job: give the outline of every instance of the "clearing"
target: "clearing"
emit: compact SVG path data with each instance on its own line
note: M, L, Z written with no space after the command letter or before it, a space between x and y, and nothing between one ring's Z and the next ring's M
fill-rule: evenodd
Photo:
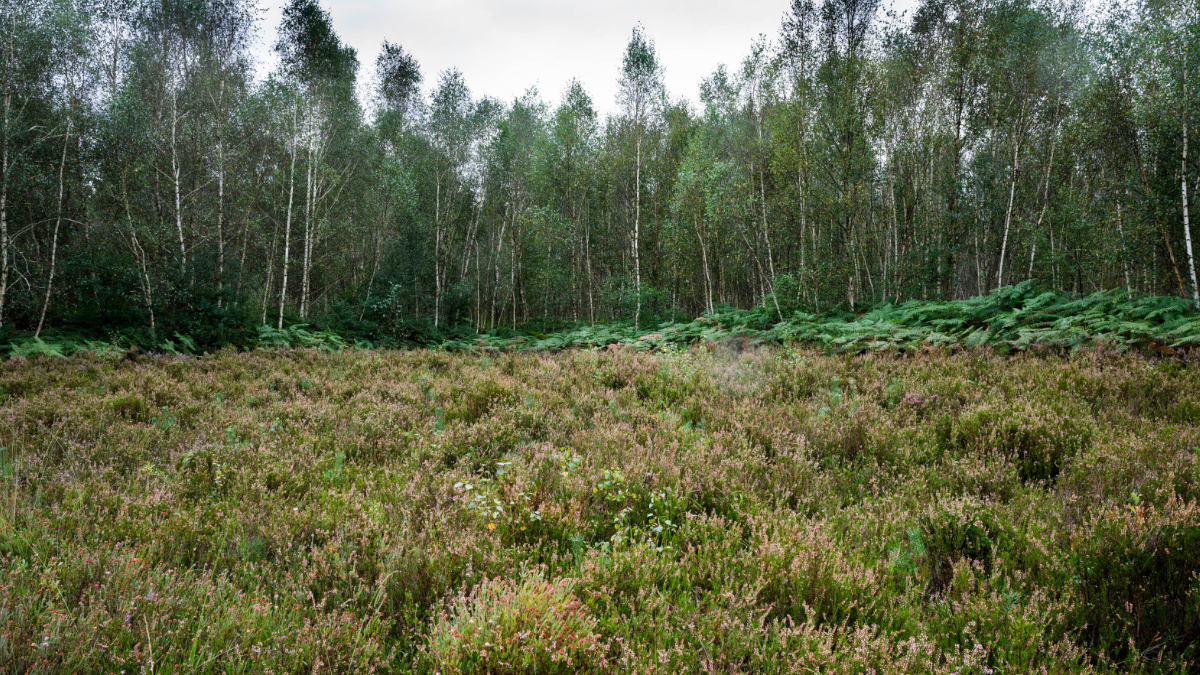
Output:
M893 672L1180 670L1200 659L1200 367L1195 359L1163 359L1097 349L1065 355L998 355L985 349L851 356L783 346L739 353L718 348L500 353L268 350L207 356L18 358L0 364L0 670L282 672L383 669L454 672L879 670Z

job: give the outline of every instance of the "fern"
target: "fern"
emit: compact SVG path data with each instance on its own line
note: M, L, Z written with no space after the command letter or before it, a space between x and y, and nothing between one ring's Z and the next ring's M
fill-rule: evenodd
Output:
M70 343L47 342L37 337L10 343L10 351L13 356L26 357L40 356L61 358L66 356Z

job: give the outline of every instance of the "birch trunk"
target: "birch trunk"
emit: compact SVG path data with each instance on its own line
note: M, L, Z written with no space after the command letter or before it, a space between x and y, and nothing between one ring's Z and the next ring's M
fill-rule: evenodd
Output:
M140 267L143 298L148 314L152 341L157 341L156 330L156 321L153 306L152 287L148 271L147 256L137 236L137 232L133 219L126 185L123 177L122 182L122 197L125 209L127 223L130 229L130 240L132 249Z
M217 270L217 306L219 310L223 307L225 274L225 242L223 230L224 220L224 180L225 176L224 163L224 148L223 129L220 121L221 115L217 114L217 170L218 192L217 217L216 223L218 251ZM224 91L225 83L223 78L220 83L219 101L224 102ZM218 111L222 108L219 104Z
M714 309L713 301L712 282L707 255L706 245L698 224L698 217L693 213L694 223L694 229L700 246L702 267L704 272L706 305L709 313L713 313Z
M181 169L178 159L177 136L178 115L177 106L177 93L172 86L171 99L171 163L174 198L174 212L180 252L180 269L181 279L186 278L187 270L187 253L182 220L181 195Z
M0 120L0 327L3 326L5 302L7 292L9 273L9 234L7 212L7 206L9 175L9 135L11 123L12 107L11 91L8 83L11 76L12 46L13 37L10 33L6 56L3 82L4 94L2 120Z
M767 203L765 195L765 166L760 161L759 176L762 223L762 231L767 253L770 291L778 316L782 320L782 313L775 290L775 282L776 276L771 243L769 235L769 229L767 209ZM761 115L756 115L760 150L763 145L763 135Z
M217 231L218 257L217 280L217 289L218 293L217 304L218 309L223 308L223 301L225 269L225 243L223 230L224 220L224 157L223 146L218 142L218 203L216 227Z
M436 184L435 189L435 254L434 258L435 268L435 293L434 328L438 328L440 320L440 310L442 291L442 255L441 257L443 235L440 215L441 209L441 175L439 171L435 179Z
M512 207L506 205L506 211L502 219L501 227L495 241L495 249L493 257L493 282L490 321L491 327L495 328L497 324L498 305L497 304L498 293L497 292L500 286L500 278L499 261L503 243L504 235L508 222L508 215L507 210Z
M1031 250L1029 265L1026 277L1032 279L1033 270L1037 248L1036 232L1040 230L1048 209L1048 197L1051 177L1061 124L1061 120L1056 126L1055 136L1053 138L1044 180L1043 185L1042 206L1035 227L1035 238Z
M312 221L314 206L314 177L313 173L314 155L314 147L312 133L312 129L308 129L309 138L307 148L306 175L305 208L303 235L302 266L301 294L300 299L300 316L302 320L307 318L308 306L310 266L313 227Z
M632 246L635 272L635 290L636 298L635 321L635 331L640 327L640 317L642 304L641 287L639 243L640 229L640 178L641 156L641 140L639 128L635 151L635 217Z
M288 269L290 256L290 235L294 196L294 174L298 141L297 128L298 102L293 107L293 134L292 138L289 177L289 194L287 211L285 221L284 246L282 273L277 329L282 330L284 313L286 302Z
M73 121L71 112L68 112L67 121L58 173L58 190L56 216L52 237L50 263L47 279L46 289L35 333L35 338L40 337L52 292L56 268L57 245L63 214L65 187L65 166Z
M1186 252L1193 290L1193 301L1197 309L1200 309L1200 284L1197 280L1197 272L1190 228L1188 181L1188 173L1189 127L1186 115L1183 120L1183 138L1181 158L1181 186L1183 225ZM1184 89L1186 98L1186 85Z
M1127 290L1131 288L1131 281L1129 269L1127 245L1123 229L1121 204L1119 201L1116 206L1117 214L1117 225L1120 242L1122 263L1125 286Z
M997 276L997 287L1003 287L1004 266L1011 226L1015 195L1015 190L1019 169L1019 156L1021 141L1020 134L1014 140L1013 158L1011 167L1010 186L1008 201L1005 218L1003 237Z

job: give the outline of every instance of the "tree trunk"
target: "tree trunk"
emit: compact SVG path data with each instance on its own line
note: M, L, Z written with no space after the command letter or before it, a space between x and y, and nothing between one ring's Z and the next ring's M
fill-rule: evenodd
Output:
M899 237L898 205L896 204L894 170L888 170L888 187L891 210L893 249L892 256L885 256L882 284L884 288L884 295L886 296L891 280L891 274L896 274L892 270L892 265L888 260L893 260L897 269L899 265L898 243ZM892 153L894 158L894 149Z
M759 169L759 180L763 237L767 252L770 290L773 302L781 322L783 317L775 290L775 282L776 276L772 248L770 240L766 198L765 193L765 162L760 162ZM756 115L760 150L762 149L763 141L761 114Z
M1004 266L1007 250L1012 218L1015 196L1015 189L1019 171L1019 156L1021 141L1021 134L1017 133L1014 138L1013 160L1011 165L1010 188L1005 218L1003 237L997 276L997 287L1003 287L1004 271Z
M641 138L639 129L636 141L635 156L635 217L632 246L632 250L635 272L635 290L636 298L635 321L635 331L640 325L640 319L642 303L640 265L639 241L640 231L640 179L641 157ZM640 121L634 123L640 124Z
M290 236L294 196L294 174L297 151L298 140L297 128L298 102L295 102L293 110L293 128L289 176L289 194L287 211L285 221L284 246L280 295L277 329L282 330L284 313L286 302L288 269L290 258Z
M70 138L73 119L70 110L68 114L58 174L58 191L56 217L52 236L50 262L45 293L34 338L40 337L51 297L56 269L57 246L60 228L63 216L65 185L65 166Z
M370 300L374 282L381 259L384 242L386 239L387 225L390 215L390 200L385 203L378 231L373 238L374 248L372 258L372 264L368 282L358 320L362 320Z
M261 297L261 324L263 327L267 326L267 319L269 307L269 301L272 296L274 277L274 264L278 246L278 223L272 218L271 240L270 251L268 257L268 268L266 272L266 277L263 285Z
M217 270L217 308L221 309L224 303L225 269L225 241L223 229L224 225L224 190L225 166L223 128L221 124L221 112L217 113L217 170L218 192L217 217L216 223L218 251ZM220 83L219 101L224 102L225 82L223 78ZM219 112L221 106L217 106Z
M1197 309L1200 310L1200 284L1197 280L1197 271L1193 249L1190 225L1188 183L1188 167L1189 131L1188 120L1185 113L1183 120L1183 138L1181 158L1181 187L1183 226L1186 252L1193 289L1193 301ZM1185 100L1187 95L1186 84L1184 90Z
M138 261L141 273L141 281L143 297L148 315L152 341L157 341L155 316L153 306L152 288L148 270L146 253L140 243L132 216L131 207L126 184L123 176L122 181L122 198L125 209L127 222L130 229L130 241L135 257Z
M9 136L11 112L11 93L8 86L8 81L11 75L11 43L14 38L9 35L9 50L6 55L5 65L3 115L0 121L0 327L3 326L5 302L8 287L9 269L9 233L7 213L9 174Z
M224 299L225 257L225 240L223 231L224 223L224 156L223 147L219 142L218 147L218 203L216 227L217 231L218 256L217 277L217 288L218 294L217 305L218 309L222 308Z
M1043 185L1042 206L1034 230L1034 240L1032 244L1028 271L1026 277L1032 279L1034 265L1037 247L1037 233L1042 225L1048 209L1048 199L1050 182L1057 145L1059 138L1059 131L1061 124L1061 119L1056 126L1055 134L1053 138Z
M513 208L513 222L510 231L510 293L511 315L511 326L515 329L517 325L517 320L518 302L516 272L517 264L517 247L518 237L517 218L520 206Z
M805 189L806 183L805 178L807 162L807 148L805 136L805 127L803 120L804 110L802 105L797 114L797 140L798 146L797 169L797 187L799 202L800 229L799 234L799 271L804 274L806 253L805 240L807 225L806 215L807 207L807 194Z
M494 252L492 259L493 273L493 286L491 290L491 300L490 325L494 329L497 325L499 311L498 302L498 293L500 286L500 275L499 262L505 233L508 223L508 215L512 205L506 205L505 212L502 216L501 227L496 237Z
M178 113L177 108L177 92L172 87L171 100L171 164L174 193L174 212L180 252L180 270L181 280L185 279L187 274L187 253L182 220L181 195L181 170L178 159L177 136Z
M435 253L434 257L435 271L435 294L434 325L435 329L439 326L442 289L441 256L442 242L442 230L440 214L441 206L441 175L439 171L435 179L436 184L435 195Z
M1123 272L1126 290L1131 288L1131 281L1129 269L1128 252L1122 221L1122 204L1118 201L1116 205L1117 215L1117 224L1120 243Z
M313 133L312 129L308 129L309 139L307 148L306 175L305 208L303 235L302 266L302 275L299 313L302 320L307 319L308 307L310 268L313 226L312 221L315 204L314 185L314 153ZM312 115L310 110L310 125Z
M584 224L584 251L586 268L589 318L589 322L595 324L594 297L593 289L594 287L594 281L591 257L591 242L590 237L591 233L589 211L585 205Z
M693 213L694 224L694 228L700 247L702 265L704 274L705 286L705 294L707 310L711 315L714 311L711 272L710 272L707 254L707 248L698 223L698 216Z

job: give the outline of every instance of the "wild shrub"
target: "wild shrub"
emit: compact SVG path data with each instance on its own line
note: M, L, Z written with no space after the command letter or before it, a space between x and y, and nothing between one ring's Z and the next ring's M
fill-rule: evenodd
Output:
M808 423L804 433L809 445L810 454L825 467L843 464L853 465L864 462L881 462L888 459L895 441L895 433L879 408L854 398L843 402L832 401L818 408L817 413ZM836 398L846 398L846 394L839 393Z
M446 421L461 421L468 424L474 423L482 418L495 408L512 402L515 398L515 394L502 384L490 378L461 389L457 388L450 395L453 402L446 411Z
M1173 405L1167 408L1165 412L1165 417L1168 421L1176 424L1193 425L1200 425L1200 397L1196 398L1182 398Z
M435 547L428 534L414 534L410 538L383 555L372 601L374 608L382 612L390 622L390 634L411 650L425 641L425 630L429 620L444 600L454 595L474 568L488 569L479 537L468 535L460 536L449 546Z
M684 406L696 397L705 393L695 377L676 372L664 366L656 371L641 373L635 376L633 383L638 399L651 403L658 408L669 409Z
M798 347L742 355L633 349L535 353L232 351L200 357L17 359L1 362L0 461L0 670L18 672L218 672L592 670L611 672L993 672L1185 671L1195 665L1195 515L1181 504L1200 497L1200 423L1144 407L1137 416L1119 396L1124 380L1151 398L1157 385L1171 390L1155 404L1180 406L1200 384L1197 362L1111 352L1000 357L981 351L833 355ZM579 636L598 636L595 649L550 664L480 658L507 643L494 637L542 631L565 605ZM1030 446L1063 453L1053 484L1021 465L1019 451ZM433 660L434 629L446 645L468 661ZM812 394L783 396L778 384L790 380L812 384ZM458 408L467 393L495 388L507 393L478 397L479 409ZM615 391L599 381L598 368L627 376ZM664 407L675 378L688 395ZM638 379L659 389L639 399ZM578 579L563 593L552 580Z
M1078 596L1072 623L1078 627L1080 639L1111 664L1130 665L1138 661L1153 661L1165 656L1177 663L1195 663L1200 656L1200 509L1194 504L1171 502L1161 509L1150 509L1135 504L1116 514L1111 509L1097 516L1090 531L1083 535L1071 560L1076 574L1075 590Z
M129 394L110 399L108 403L109 408L119 416L128 420L136 422L147 422L150 418L150 409L148 404L139 396L135 394Z
M918 526L919 540L915 545L921 554L923 570L927 578L926 595L932 597L941 595L948 587L953 576L954 563L964 560L980 563L986 572L990 571L998 546L1001 529L997 519L989 508L977 500L967 498L950 500L934 505L921 516Z
M1071 457L1091 445L1092 429L1087 421L1026 401L1005 405L986 405L964 413L950 424L944 422L940 433L954 450L971 450L1002 455L1017 465L1020 477L1026 481L1053 481Z
M573 595L571 581L567 579L545 580L532 574L521 580L495 580L482 582L470 595L460 597L449 611L442 612L429 635L428 656L435 669L446 674L490 673L496 674L605 672L608 667L604 645L591 612Z
M872 598L877 592L877 579L872 571L844 555L844 546L831 531L828 524L819 521L814 523L799 523L768 527L755 533L756 547L752 552L761 586L756 597L759 604L767 609L767 619L790 620L798 623L811 622L822 625L846 625L876 618Z
M825 462L844 462L853 463L867 457L873 450L869 432L865 423L857 417L824 420L817 424L809 434L813 455Z
M223 465L220 457L209 447L188 452L177 463L177 477L179 489L182 495L192 499L204 498L222 491L227 487L229 479L229 469Z
M456 425L443 432L440 445L442 461L447 468L458 467L460 462L468 462L465 467L475 473L480 472L527 440L527 436L510 414L506 416L486 419L469 425Z

